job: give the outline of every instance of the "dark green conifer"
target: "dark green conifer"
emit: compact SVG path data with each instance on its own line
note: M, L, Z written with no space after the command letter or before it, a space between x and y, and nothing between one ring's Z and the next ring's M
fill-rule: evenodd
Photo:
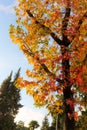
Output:
M8 79L5 79L2 83L0 87L0 130L14 130L15 126L16 126L14 122L15 115L18 113L19 108L23 107L22 106L20 103L21 96L20 95L20 89L16 88L15 85L16 80L20 74L20 68L15 75L15 76L12 82L12 71L10 74L7 78Z

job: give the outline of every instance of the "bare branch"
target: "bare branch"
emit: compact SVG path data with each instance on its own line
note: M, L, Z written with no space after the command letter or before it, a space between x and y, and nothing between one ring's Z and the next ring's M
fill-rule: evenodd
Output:
M56 44L62 45L62 42L55 33L50 30L51 29L47 27L43 24L36 20L35 19L35 23L42 27L42 28L47 29L50 33L51 37L58 43ZM27 10L28 15L32 18L34 18L33 14L29 11L31 10Z

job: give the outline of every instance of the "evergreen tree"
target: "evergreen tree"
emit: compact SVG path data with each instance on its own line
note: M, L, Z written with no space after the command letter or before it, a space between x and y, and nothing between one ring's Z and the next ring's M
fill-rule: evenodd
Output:
M16 126L14 122L15 115L17 114L20 107L22 107L22 106L19 102L21 98L20 93L20 89L15 87L15 84L16 80L20 74L20 68L17 73L16 73L14 78L13 81L11 81L12 77L12 71L10 74L7 79L5 79L1 85L0 90L0 130L14 130L15 126Z
M10 96L12 103L11 105L12 111L11 111L13 115L16 115L18 112L19 108L23 107L22 106L20 103L21 98L20 93L20 89L15 87L15 83L20 74L20 67L19 69L15 75L13 81L11 82L10 91L10 93L11 91Z
M0 115L0 130L15 130L16 126L16 123L14 123L14 117L11 115L10 114L3 116L4 115Z
M29 130L29 128L25 126L24 127L24 122L20 120L17 125L15 130Z
M11 100L9 97L9 92L10 88L9 90L11 80L12 72L11 73L8 77L9 78L5 79L1 85L0 92L0 116L3 115L4 116L8 114L9 114L10 110L9 105L9 100Z
M19 121L17 125L16 130L24 130L24 122L23 121Z
M47 116L45 116L43 120L41 130L49 130L49 124Z
M33 130L39 127L39 125L37 121L33 120L29 123L29 129L32 130Z

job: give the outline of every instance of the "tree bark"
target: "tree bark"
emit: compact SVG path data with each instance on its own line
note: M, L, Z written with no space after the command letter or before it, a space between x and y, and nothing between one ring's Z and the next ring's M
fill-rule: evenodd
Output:
M75 122L73 116L70 118L69 115L73 115L74 110L74 106L73 104L71 108L70 104L67 103L68 100L73 101L74 101L73 96L73 94L71 88L72 86L70 82L70 63L68 62L70 62L68 57L69 53L69 47L67 46L63 46L65 45L61 46L61 50L62 56L63 57L62 60L62 70L64 85L63 91L64 97L64 107L65 121L65 130L74 130L75 124Z

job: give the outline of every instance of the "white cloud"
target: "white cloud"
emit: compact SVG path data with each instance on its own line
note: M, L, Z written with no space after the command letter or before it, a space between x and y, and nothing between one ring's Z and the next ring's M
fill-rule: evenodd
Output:
M28 126L29 122L33 120L39 121L38 122L40 125L43 118L44 118L44 114L43 114L40 112L38 112L30 108L23 106L25 107L20 108L19 112L16 117L15 120L15 122L21 121L20 120L24 122L25 126Z

